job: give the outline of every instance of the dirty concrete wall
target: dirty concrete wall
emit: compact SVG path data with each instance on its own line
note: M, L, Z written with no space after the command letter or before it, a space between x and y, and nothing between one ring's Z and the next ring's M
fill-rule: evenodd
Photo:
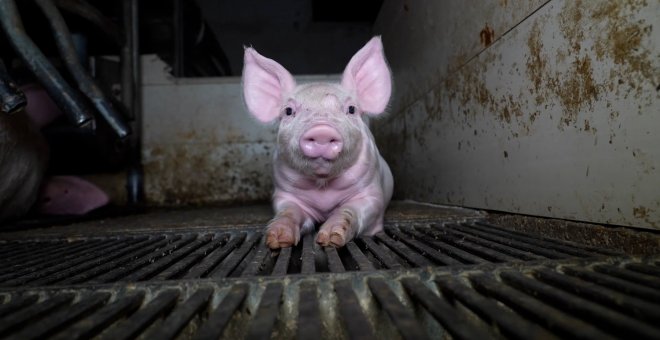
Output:
M660 16L660 1L634 0L573 1L569 0L533 1L502 0L475 4L457 0L401 2L393 0L385 2L374 31L382 34L386 52L395 78L395 96L389 116L375 122L374 131L381 148L395 175L395 195L400 198L559 218L660 229Z

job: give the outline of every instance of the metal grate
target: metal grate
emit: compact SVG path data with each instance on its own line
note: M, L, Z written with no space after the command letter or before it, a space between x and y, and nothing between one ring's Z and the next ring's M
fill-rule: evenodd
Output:
M285 281L276 277L173 281L158 284L152 282L52 288L0 289L0 337L25 338L81 339L96 336L102 339L125 339L139 337L146 339L190 338L194 339L239 338L367 338L401 337L407 339L439 338L445 336L468 339L505 338L527 339L538 338L581 338L586 339L637 338L660 339L660 257L642 259L619 258L615 260L577 259L480 265L457 268L428 267L408 270L289 276Z
M219 231L191 232L46 240L0 241L0 286L95 284L157 280L267 276L279 276L287 274L335 273L387 269L397 270L433 266L472 265L476 264L610 256L621 254L601 249L531 236L478 221L440 224L425 223L387 226L384 232L371 237L362 237L342 248L318 248L312 235L306 235L297 247L272 251L265 246L261 228Z

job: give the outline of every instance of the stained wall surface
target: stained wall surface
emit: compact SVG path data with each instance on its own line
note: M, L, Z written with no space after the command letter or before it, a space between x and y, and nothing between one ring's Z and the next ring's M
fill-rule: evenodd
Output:
M388 116L375 122L373 129L381 149L395 173L395 196L421 201L585 221L660 229L660 15L660 1L634 0L573 1L569 0L533 1L503 0L475 4L462 1L385 1L375 28L382 35L395 82L395 96Z

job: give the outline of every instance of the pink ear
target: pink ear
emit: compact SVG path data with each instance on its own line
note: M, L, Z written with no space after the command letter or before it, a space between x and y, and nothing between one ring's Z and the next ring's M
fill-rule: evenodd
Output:
M289 72L282 66L273 60L262 56L252 48L246 48L244 56L243 83L243 91L244 99L251 114L259 120L263 122L270 122L277 118L284 99L296 86L295 81Z
M361 109L367 113L376 114L382 113L386 107L390 98L392 85L390 72L384 56L382 43L380 37L374 37L361 49L354 55L348 64L343 74L342 81L342 85L350 91L354 91L357 95L357 99Z

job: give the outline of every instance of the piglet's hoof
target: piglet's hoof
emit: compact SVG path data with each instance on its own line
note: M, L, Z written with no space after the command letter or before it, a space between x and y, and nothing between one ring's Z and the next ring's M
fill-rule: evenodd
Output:
M297 244L300 237L298 228L286 218L273 220L268 226L266 234L266 243L269 248L274 249L290 247Z
M343 247L351 238L352 233L351 226L347 223L341 223L331 226L323 225L317 236L316 242L322 246L331 246L336 248Z

